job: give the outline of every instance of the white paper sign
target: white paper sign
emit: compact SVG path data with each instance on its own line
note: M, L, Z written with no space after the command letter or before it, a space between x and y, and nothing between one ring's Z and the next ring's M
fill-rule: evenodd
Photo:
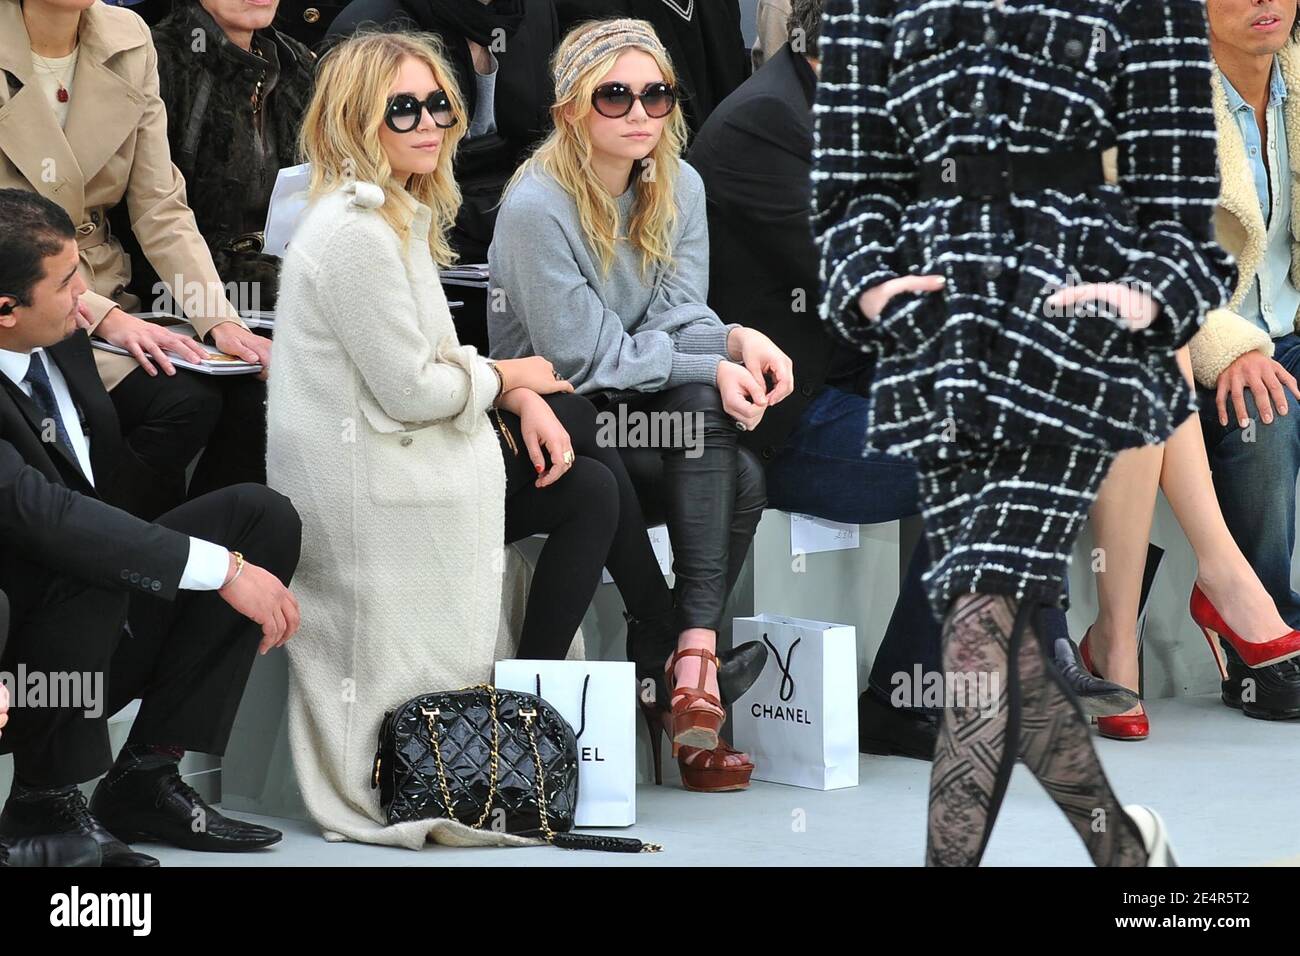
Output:
M666 576L671 573L672 561L671 547L667 528L663 524L648 528L648 536L662 574ZM613 580L607 569L602 569L602 583L611 584Z
M265 229L263 253L283 258L285 251L307 203L307 192L310 180L310 164L305 163L297 166L284 168L279 171L270 201Z
M855 524L842 523L807 515L790 513L791 556L811 553L855 549L860 546L860 527Z

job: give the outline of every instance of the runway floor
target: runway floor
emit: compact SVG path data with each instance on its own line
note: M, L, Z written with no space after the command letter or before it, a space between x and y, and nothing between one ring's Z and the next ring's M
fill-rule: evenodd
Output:
M661 854L567 852L547 847L462 849L429 845L422 851L325 842L311 824L239 814L285 831L283 843L255 854L204 854L142 844L140 848L159 857L165 866L416 866L611 866L702 865L765 866L918 866L923 860L929 764L905 758L861 756L859 787L827 792L756 782L746 793L690 794L675 782L638 788L638 824L623 833L666 846ZM1173 698L1149 702L1153 736L1145 742L1098 741L1103 764L1123 803L1145 803L1165 818L1181 866L1300 865L1300 721L1279 723L1251 720L1223 706L1215 696ZM991 866L1086 866L1091 862L1071 827L1022 765L1017 767L984 861Z

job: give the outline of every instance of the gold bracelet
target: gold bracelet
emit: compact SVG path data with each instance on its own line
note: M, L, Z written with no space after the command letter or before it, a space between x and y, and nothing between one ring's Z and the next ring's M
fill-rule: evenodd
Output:
M235 572L228 581L223 584L221 589L225 589L234 583L242 573L245 563L244 555L237 551L231 551L230 554L236 561L236 568Z
M496 362L489 362L490 367L494 372L498 381L498 390L493 400L494 404L504 393L504 378Z

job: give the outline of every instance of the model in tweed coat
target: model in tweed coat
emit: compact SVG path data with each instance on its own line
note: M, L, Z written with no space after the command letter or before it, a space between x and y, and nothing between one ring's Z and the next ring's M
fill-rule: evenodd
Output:
M1064 604L1062 589L1071 546L1114 456L1120 449L1162 442L1195 408L1194 394L1173 353L1193 336L1207 311L1223 304L1236 270L1214 239L1212 220L1218 189L1205 10L1199 0L827 0L821 45L822 75L817 97L813 225L822 251L822 316L838 336L878 356L867 442L882 451L917 459L927 531L936 563L925 579L936 615L945 617L945 666L957 672L992 670L1008 679L1011 711L985 721L969 708L947 709L932 777L929 862L978 863L1015 759L1021 756L1073 822L1098 864L1140 864L1162 856L1162 826L1148 810L1125 814L1109 789L1076 710L1028 626L1039 603ZM1038 189L993 199L916 198L921 169L955 157L1066 153L1099 156L1116 147L1116 181L1081 189ZM1148 325L1082 308L1056 310L1048 300L1061 286L1117 282L1144 291ZM909 273L944 278L941 291L901 291L869 320L858 306L864 292ZM1098 809L1117 822L1102 834L1089 829L1089 812Z

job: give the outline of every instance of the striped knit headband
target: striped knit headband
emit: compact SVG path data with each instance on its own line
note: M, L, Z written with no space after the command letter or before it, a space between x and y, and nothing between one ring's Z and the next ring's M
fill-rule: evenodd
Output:
M554 66L555 91L557 102L563 100L570 94L580 75L592 64L608 54L633 47L647 49L666 57L666 51L651 25L644 20L625 18L603 21L570 47Z

